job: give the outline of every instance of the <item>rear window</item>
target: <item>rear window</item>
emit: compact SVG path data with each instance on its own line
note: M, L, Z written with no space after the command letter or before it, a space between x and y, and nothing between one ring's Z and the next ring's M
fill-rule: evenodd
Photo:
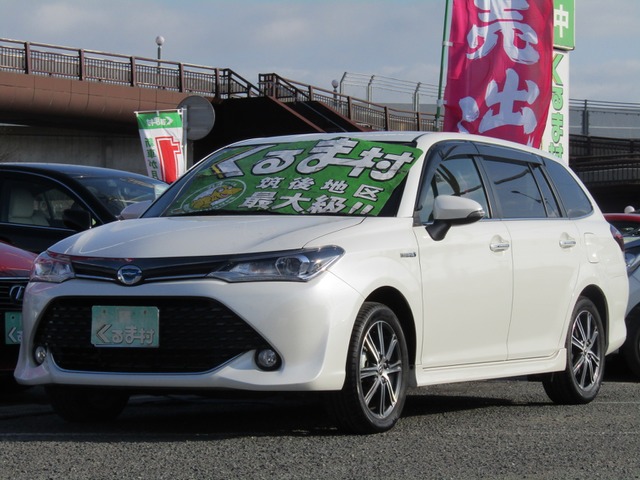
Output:
M491 182L493 190L497 196L503 218L546 218L547 214L541 194L532 172L527 163L514 162L485 159L484 165Z
M565 167L556 162L545 160L546 169L550 176L557 190L561 201L567 213L568 217L575 218L587 215L593 211L593 207L589 199L582 188Z

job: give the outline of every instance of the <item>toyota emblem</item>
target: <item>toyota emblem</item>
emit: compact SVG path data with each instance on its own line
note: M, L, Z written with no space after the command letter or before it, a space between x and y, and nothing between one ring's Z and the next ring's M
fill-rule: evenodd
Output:
M120 268L117 273L117 278L119 282L125 285L129 286L134 285L138 283L142 280L142 270L138 267L134 265L128 265Z

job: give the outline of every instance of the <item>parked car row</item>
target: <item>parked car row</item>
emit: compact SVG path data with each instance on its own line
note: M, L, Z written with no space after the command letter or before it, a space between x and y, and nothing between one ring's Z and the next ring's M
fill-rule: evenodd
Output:
M0 344L0 380L2 386L13 384L13 375L15 368L22 336L22 326L21 319L22 299L36 254L0 242L0 321L2 327L3 340Z
M61 239L81 231L117 220L123 208L134 203L153 200L168 187L165 183L137 174L119 170L77 165L36 163L8 163L0 163L0 322L3 340L0 344L0 377L6 386L8 379L13 379L22 332L21 319L22 298L36 254L42 252Z
M575 405L592 401L601 387L607 355L623 346L629 285L622 250L612 228L575 175L556 159L540 151L507 142L469 135L415 132L355 132L250 139L216 151L174 182L138 219L108 223L58 241L37 257L24 297L22 341L15 376L22 385L44 385L55 411L70 422L115 418L125 407L130 394L170 390L209 393L219 389L253 391L307 391L321 393L336 424L348 432L371 433L389 430L400 419L408 387L525 375L540 380L551 401Z

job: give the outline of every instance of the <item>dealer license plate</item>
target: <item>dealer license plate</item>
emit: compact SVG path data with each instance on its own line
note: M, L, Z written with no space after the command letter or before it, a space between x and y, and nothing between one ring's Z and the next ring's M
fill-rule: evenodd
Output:
M157 307L115 306L92 306L92 315L91 343L97 347L155 348L159 347L159 313Z
M6 345L18 345L21 343L22 335L22 317L21 312L5 312L4 318L5 332L5 339L4 341Z

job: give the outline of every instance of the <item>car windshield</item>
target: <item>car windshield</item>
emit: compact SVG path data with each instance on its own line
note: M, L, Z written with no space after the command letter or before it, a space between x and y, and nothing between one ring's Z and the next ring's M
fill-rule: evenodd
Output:
M85 187L112 213L117 217L125 207L131 204L146 200L153 201L169 186L165 183L151 179L146 179L137 177L115 176L109 177L81 177L75 178Z
M412 166L422 153L419 149L403 144L374 142L342 137L336 139L238 146L223 149L206 158L177 185L173 196L163 209L166 216L193 215L230 215L262 213L296 215L316 214L325 215L368 215L379 216L395 214L404 179Z

